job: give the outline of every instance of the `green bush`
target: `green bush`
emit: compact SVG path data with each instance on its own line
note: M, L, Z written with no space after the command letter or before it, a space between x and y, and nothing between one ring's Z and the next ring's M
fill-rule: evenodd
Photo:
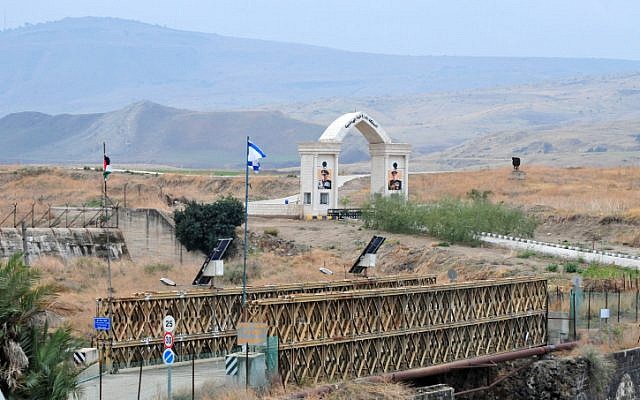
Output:
M183 210L174 212L174 217L176 228L176 237L189 251L198 250L208 254L216 244L218 239L225 238L236 238L235 228L244 222L244 206L238 199L227 197L210 204L202 204L190 201ZM235 239L227 252L232 253L235 246Z
M530 250L526 250L522 252L520 252L517 256L517 258L527 259L533 256L537 255L538 254L534 251Z
M557 272L558 270L558 265L554 263L547 265L546 270L549 272Z
M387 197L376 196L373 201L364 205L363 210L363 219L365 227L398 233L422 233L426 232L450 243L462 243L475 244L479 242L475 236L477 232L490 232L528 237L532 236L537 223L534 219L527 216L523 211L509 207L503 204L496 204L483 200L466 200L449 198L423 205L418 205L408 201L397 195Z
M579 264L575 262L566 262L564 265L564 272L569 273L575 273L579 272Z
M277 228L266 228L265 227L264 232L267 235L274 236L278 236L279 232Z

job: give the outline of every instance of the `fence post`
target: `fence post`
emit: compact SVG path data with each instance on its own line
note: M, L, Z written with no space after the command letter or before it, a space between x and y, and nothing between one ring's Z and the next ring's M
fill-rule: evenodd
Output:
M638 320L638 304L639 290L636 286L635 301L635 321L637 324Z
M588 332L590 329L590 322L591 314L590 316L591 310L591 288L589 288L588 293L588 311L587 322L587 326Z
M32 228L35 228L35 203L36 202L32 203L31 212L31 218L32 222L31 224Z
M575 289L571 289L571 293L570 296L572 301L573 315L573 335L574 341L577 340L577 329L576 324L577 320L576 317L577 313L576 306L576 293Z
M621 293L619 289L618 290L618 301L617 318L617 322L620 323L620 313L621 297Z
M17 214L17 203L13 203L13 227L16 228L17 226L16 220Z

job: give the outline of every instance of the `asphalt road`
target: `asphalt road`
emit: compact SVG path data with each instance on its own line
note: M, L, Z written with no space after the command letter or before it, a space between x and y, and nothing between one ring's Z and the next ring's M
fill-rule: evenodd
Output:
M102 400L122 400L137 399L139 375L139 369L127 369L111 375L107 374L103 375L102 384ZM158 400L167 398L167 378L168 372L166 367L161 366L143 368L140 400ZM225 383L226 377L224 369L224 362L221 358L212 360L195 361L194 378L196 388L205 382L213 382L221 386ZM192 371L191 362L172 365L172 393L191 393ZM83 373L84 379L90 379L79 384L83 391L80 400L100 400L99 380L97 372L98 368L94 365Z

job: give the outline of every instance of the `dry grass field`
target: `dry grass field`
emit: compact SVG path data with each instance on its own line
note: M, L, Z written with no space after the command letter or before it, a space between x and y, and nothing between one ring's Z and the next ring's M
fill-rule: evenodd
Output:
M5 166L0 168L0 220L12 209L15 202L26 213L34 203L37 210L44 210L47 206L82 205L95 206L100 204L102 193L102 174L98 171L72 169L57 167L17 167ZM114 203L124 204L126 191L126 207L158 208L167 211L171 209L169 203L173 200L194 200L204 202L212 202L223 196L244 197L244 177L233 177L169 173L157 175L146 175L123 173L113 173L108 182L108 194ZM296 177L260 175L251 174L251 199L256 200L281 197L288 195L298 187L298 181Z
M514 179L510 168L433 174L415 174L411 176L411 199L417 201L431 201L447 196L465 197L470 190L490 191L492 200L523 208L541 218L543 223L535 234L546 240L581 240L597 230L601 235L599 246L610 246L634 253L640 241L624 243L621 238L637 235L637 222L640 215L640 168L555 168L529 165L524 171L524 179ZM249 285L341 279L359 252L375 232L364 229L356 221L306 221L258 218L250 218L249 225L252 236L248 268ZM519 252L492 247L443 246L432 237L386 234L387 240L379 252L379 266L372 274L387 275L412 272L437 275L441 281L447 281L447 270L454 268L462 280L542 274L561 286L571 280L572 274L546 272L547 265L559 261L539 255L522 256ZM0 171L0 219L12 208L11 203L44 205L89 204L100 200L100 172L49 167L2 167ZM170 174L157 176L121 174L115 173L109 181L110 195L123 204L126 183L128 207L153 207L170 211L165 195L183 200L211 201L226 195L242 197L244 178ZM43 271L46 280L57 283L63 290L53 307L71 326L89 342L92 332L91 319L95 311L95 299L107 295L107 267L105 261L91 258L63 260L49 257L36 260L34 265ZM159 282L159 277L168 276L186 289L200 267L199 263L176 265L159 260L143 260L112 262L113 284L116 296L137 292L167 290ZM294 176L252 176L252 198L259 199L286 196L297 192L298 180ZM638 336L637 329L629 325L612 342L600 340L600 348L613 349L632 345ZM368 177L347 184L340 192L352 199L352 206L368 196ZM241 255L224 262L228 273L221 285L238 285L237 276L242 267ZM333 276L322 275L318 268L323 266L335 271ZM607 218L615 222L602 224Z

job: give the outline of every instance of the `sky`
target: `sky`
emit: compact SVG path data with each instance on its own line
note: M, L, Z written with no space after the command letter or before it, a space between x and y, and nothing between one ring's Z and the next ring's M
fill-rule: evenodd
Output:
M61 19L65 17L102 16L125 18L178 29L214 33L230 36L310 44L346 50L390 54L429 55L576 57L611 58L640 60L640 1L634 0L404 0L179 0L0 0L1 29Z

